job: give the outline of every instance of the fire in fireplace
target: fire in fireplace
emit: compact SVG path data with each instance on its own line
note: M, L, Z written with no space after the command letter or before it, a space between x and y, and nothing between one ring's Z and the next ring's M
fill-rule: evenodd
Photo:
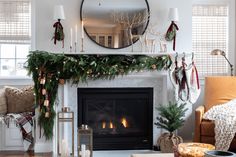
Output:
M111 150L134 149L151 149L153 142L152 138L153 134L153 88L78 88L78 112L79 114L78 119L78 125L84 124L88 124L93 129L94 145L94 150Z

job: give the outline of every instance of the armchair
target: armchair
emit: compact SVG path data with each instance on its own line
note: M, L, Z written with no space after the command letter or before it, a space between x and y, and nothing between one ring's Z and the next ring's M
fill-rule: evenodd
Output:
M235 98L236 98L236 77L231 77L223 76L217 77L206 77L205 80L205 90L204 105L197 108L195 112L195 125L194 142L200 142L204 143L215 144L214 123L214 122L208 120L204 120L203 117L204 113L210 109L212 107L219 104L225 103ZM235 136L231 144L230 149L236 150L236 138Z

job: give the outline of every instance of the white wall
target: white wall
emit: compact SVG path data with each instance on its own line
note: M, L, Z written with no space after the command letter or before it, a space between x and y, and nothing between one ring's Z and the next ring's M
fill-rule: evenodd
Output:
M64 0L41 0L39 1L35 0L36 6L36 49L40 50L55 51L60 52L65 51L69 52L69 47L70 33L69 33L71 26L73 29L76 23L80 26L80 8L81 0L72 0L68 1ZM157 31L161 31L161 32L165 33L170 23L168 20L168 9L171 7L175 7L179 8L179 12L180 20L178 23L180 30L177 37L177 46L176 48L178 52L183 52L183 51L187 52L191 51L191 1L187 0L180 0L176 1L166 0L148 0L151 12L151 22L149 23L157 24ZM63 4L64 6L66 16L66 20L63 20L62 23L64 27L65 35L65 49L61 49L61 43L55 46L52 40L53 32L54 30L52 26L55 21L53 18L53 7L57 4ZM85 44L85 51L88 52L94 51L97 52L107 52L111 50L100 47L93 43L86 37ZM118 51L129 51L132 49L130 48L126 49L122 49ZM171 51L172 44L170 44L168 50Z
M76 24L80 25L80 8L81 0L34 0L35 2L35 49L40 50L63 52L63 51L68 52L69 50L69 33L71 26L73 29ZM150 8L151 14L150 24L157 24L157 31L165 33L170 23L167 18L168 14L168 8L175 7L179 8L179 15L180 19L178 23L180 29L177 36L177 41L176 50L179 52L191 52L191 46L192 48L191 39L191 22L191 16L192 2L189 0L180 0L176 1L170 0L148 0ZM55 21L53 18L53 7L58 4L64 5L65 12L66 16L66 20L63 20L62 23L64 27L65 37L65 47L63 50L61 47L61 43L59 43L55 46L53 43L52 38L54 30L52 26ZM95 44L85 37L85 52L119 52L116 50L111 50L100 47ZM192 119L191 115L192 109L190 105L190 109L188 115L187 125L191 124L191 125L183 129L181 135L187 138L191 137L192 127ZM42 150L50 150L53 143L45 143L44 139L39 139L37 136L37 148L44 145L46 147ZM118 51L131 51L131 48L125 48ZM168 51L170 52L173 44L168 44ZM140 50L137 44L133 50ZM37 151L43 151L38 149ZM80 37L80 31L79 34Z

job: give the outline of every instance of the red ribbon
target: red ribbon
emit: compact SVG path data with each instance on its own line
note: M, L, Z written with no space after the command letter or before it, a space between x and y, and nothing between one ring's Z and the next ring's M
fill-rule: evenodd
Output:
M172 21L171 24L168 29L167 32L173 31L175 28L178 32L179 29L177 25L177 23L176 25L174 21ZM173 40L173 49L175 52L176 42L176 35L175 33Z
M200 86L198 73L197 69L193 61L192 63L193 67L192 71L191 84L195 83L194 82L194 73L196 76L197 86L199 90L200 88Z
M60 20L59 20L55 23L54 23L53 27L55 28L54 37L54 43L56 46L56 40L58 39L57 35L58 29L62 29L63 32L63 27L61 23L60 24ZM62 41L63 46L62 44L62 48L64 48L64 38Z

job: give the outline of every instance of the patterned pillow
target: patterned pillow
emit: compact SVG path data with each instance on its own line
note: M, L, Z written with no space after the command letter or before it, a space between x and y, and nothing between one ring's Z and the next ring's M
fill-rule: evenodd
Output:
M6 86L5 89L5 93L7 101L7 112L10 113L16 113L27 112L31 112L35 109L33 107L34 105L34 95L33 88L34 87L30 86L20 89L13 87Z
M6 114L7 112L7 103L5 93L5 89L3 88L4 89L0 89L0 114Z

